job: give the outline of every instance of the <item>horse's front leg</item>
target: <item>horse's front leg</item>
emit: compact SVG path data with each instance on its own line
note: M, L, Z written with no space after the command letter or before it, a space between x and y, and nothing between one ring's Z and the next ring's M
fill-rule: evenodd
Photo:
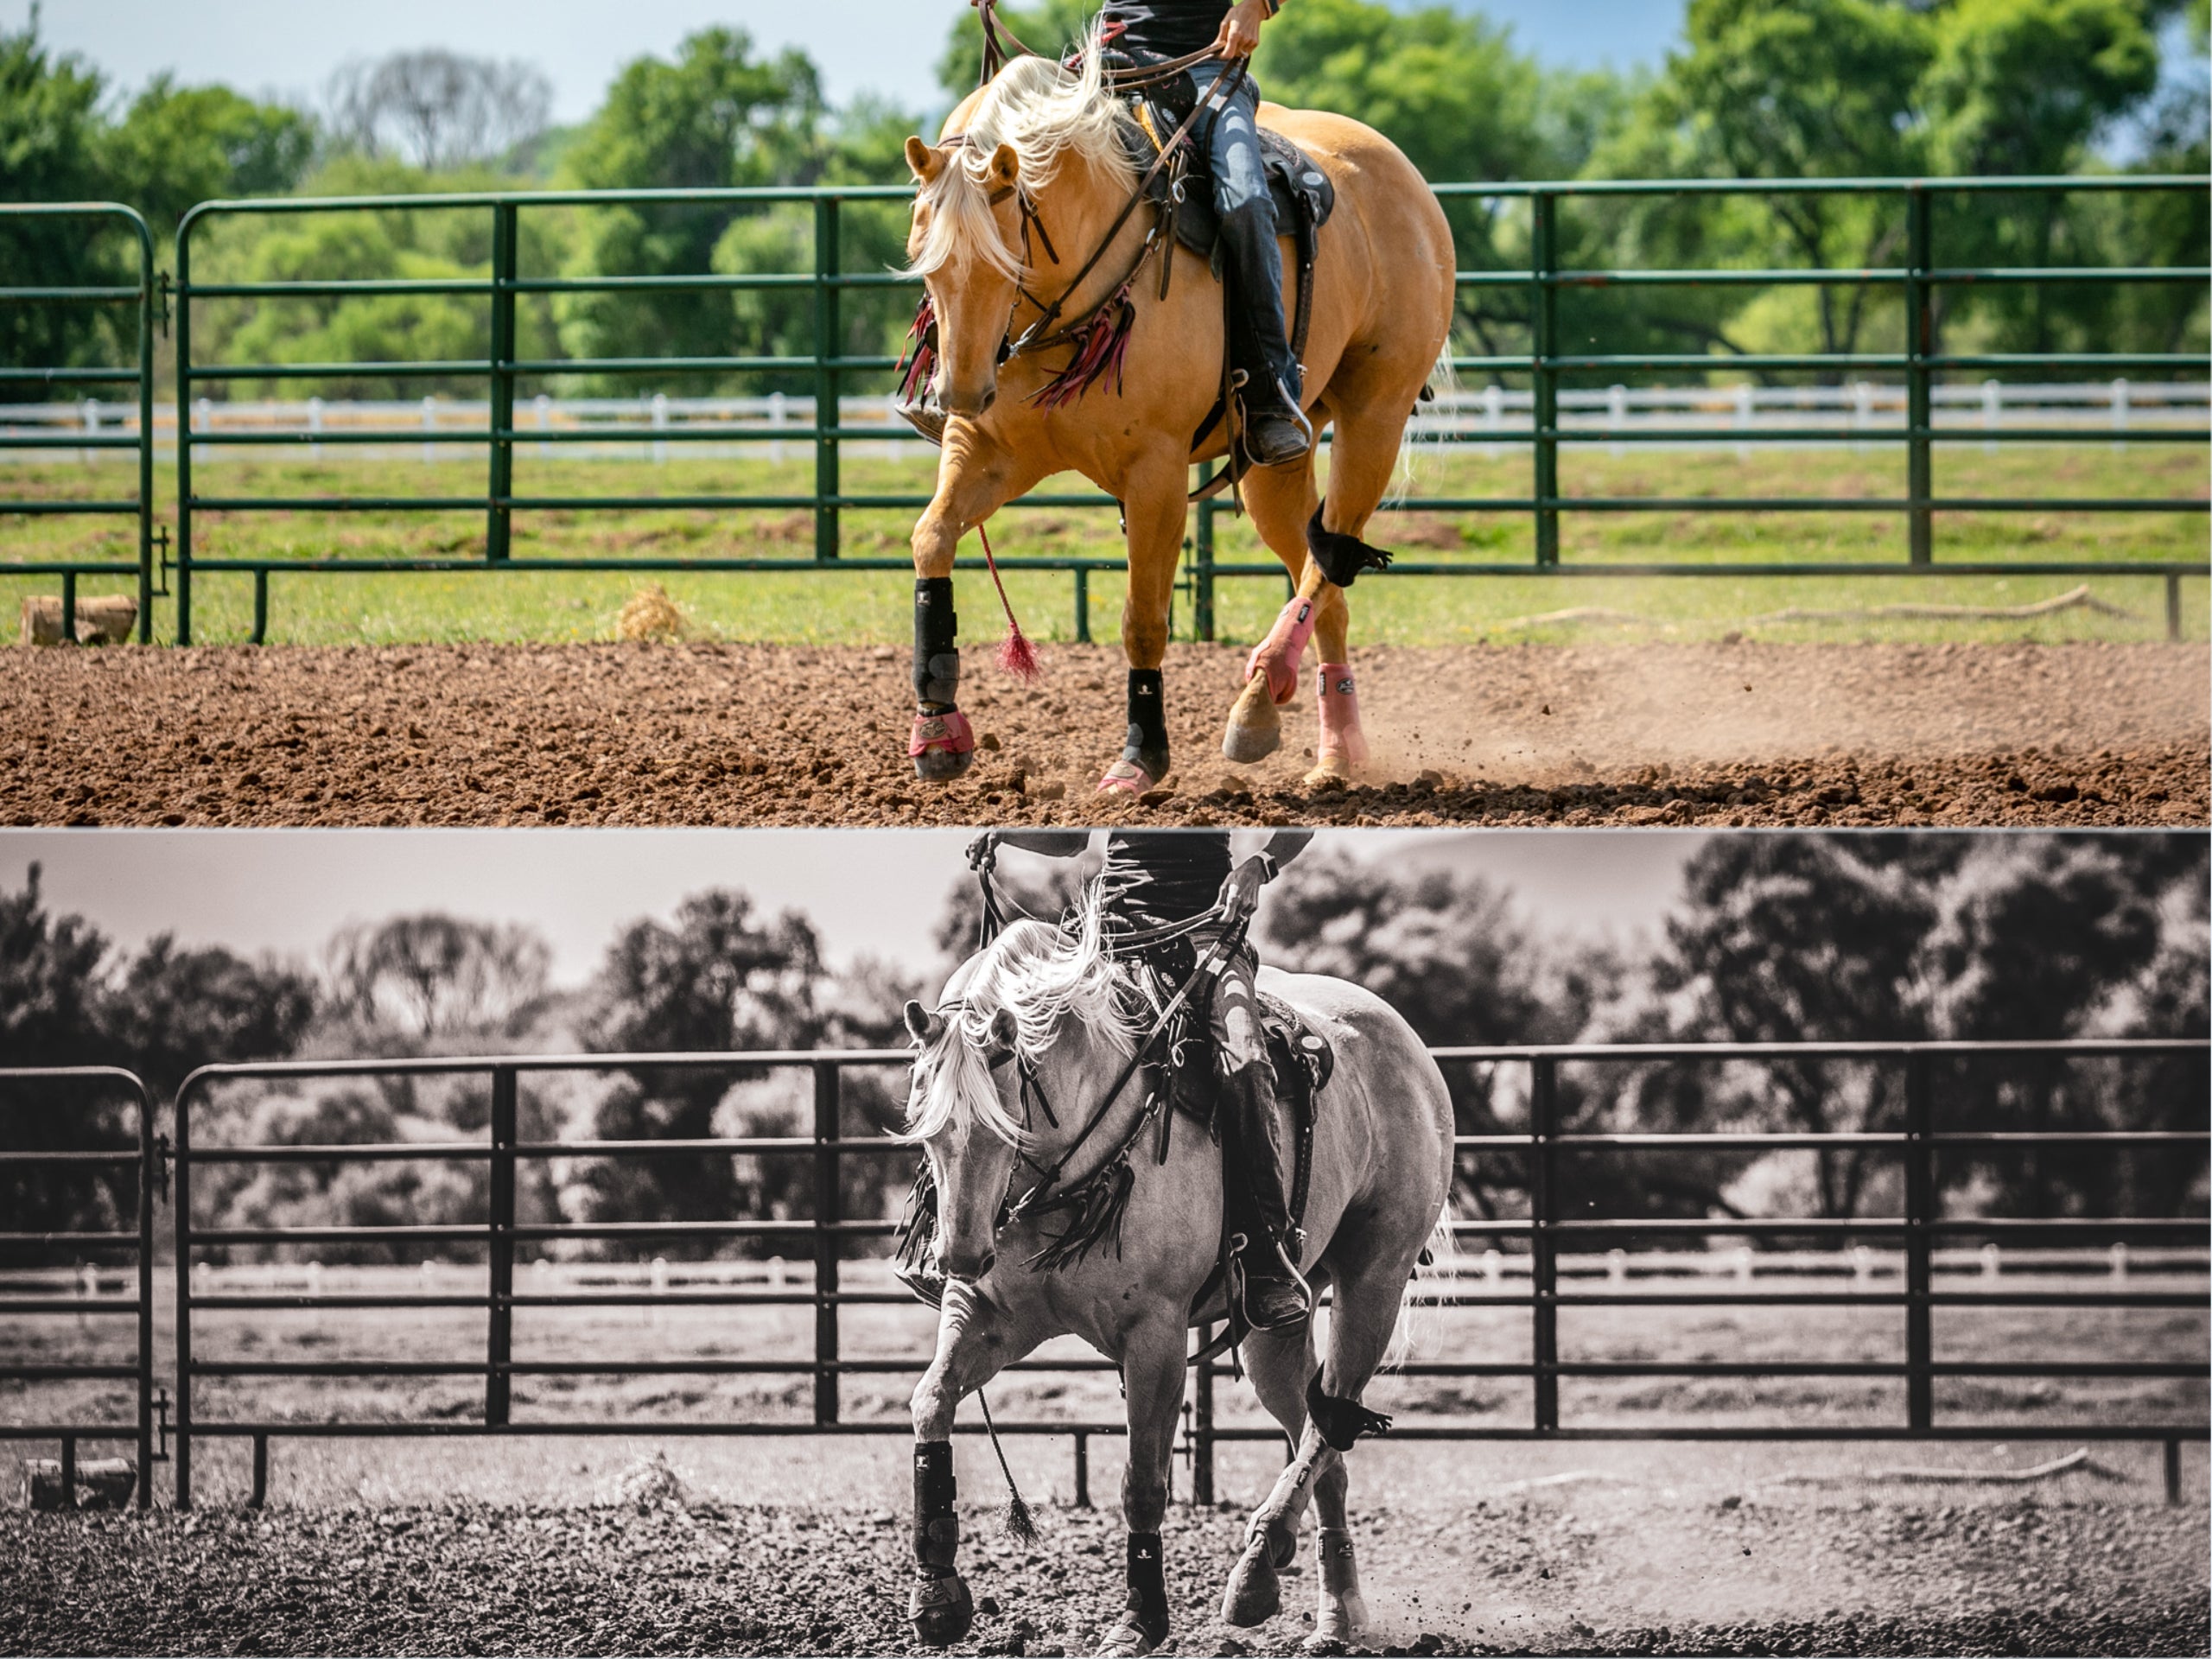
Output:
M1122 1617L1105 1637L1098 1651L1103 1659L1128 1659L1153 1653L1169 1636L1171 1620L1165 1584L1161 1526L1168 1500L1173 1437L1183 1394L1185 1359L1184 1330L1179 1318L1158 1319L1136 1330L1123 1351L1122 1363L1128 1431L1128 1456L1123 1480L1122 1505L1127 1536L1127 1601Z
M941 1313L936 1354L912 1397L915 1439L914 1524L915 1571L907 1613L919 1643L934 1648L948 1645L965 1637L973 1621L973 1599L957 1567L958 1526L950 1438L960 1400L995 1376L1012 1356L1005 1321L984 1297L962 1283L949 1284Z
M944 782L963 774L972 763L976 744L970 724L958 709L960 664L952 576L958 544L965 534L1036 481L1038 474L970 420L956 417L948 424L934 497L912 532L912 545L916 573L912 681L917 709L908 751L918 778Z
M1123 487L1123 511L1127 527L1128 577L1122 636L1128 665L1127 731L1122 755L1104 773L1099 791L1141 796L1167 777L1171 764L1161 670L1168 641L1173 588L1187 514L1185 458L1177 453L1148 458L1132 472Z

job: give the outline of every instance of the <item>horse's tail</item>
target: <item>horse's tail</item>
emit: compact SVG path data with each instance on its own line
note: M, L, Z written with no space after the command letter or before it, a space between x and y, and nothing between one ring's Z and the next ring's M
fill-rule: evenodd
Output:
M1459 1253L1449 1194L1402 1294L1400 1313L1379 1369L1388 1371L1428 1351L1440 1322L1440 1306L1436 1296L1456 1281Z
M1451 340L1448 335L1427 378L1414 409L1411 411L1402 433L1397 465L1383 506L1395 507L1411 493L1416 481L1421 446L1416 429L1425 406L1452 408L1459 389ZM1435 447L1440 448L1446 440L1440 434Z

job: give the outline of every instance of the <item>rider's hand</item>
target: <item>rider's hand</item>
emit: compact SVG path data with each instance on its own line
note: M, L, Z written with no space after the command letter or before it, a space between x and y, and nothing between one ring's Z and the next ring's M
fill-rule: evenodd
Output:
M998 838L995 832L986 831L974 839L966 849L967 861L972 869L980 868L995 858Z
M1225 16L1211 48L1222 59L1238 60L1249 57L1259 44L1261 25L1272 15L1266 0L1242 0Z
M1234 869L1224 882L1220 899L1220 908L1231 916L1249 915L1255 908L1260 891L1269 876L1264 859L1255 857L1246 860Z

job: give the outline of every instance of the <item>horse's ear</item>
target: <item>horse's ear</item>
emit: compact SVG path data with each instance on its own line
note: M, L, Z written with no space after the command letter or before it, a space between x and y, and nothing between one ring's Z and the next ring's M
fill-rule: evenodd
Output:
M1010 1009L1001 1007L994 1013L990 1021L988 1035L988 1051L995 1058L1014 1052L1019 1036L1019 1022Z
M926 185L933 181L946 164L944 157L931 147L919 136L910 136L905 144L905 156L918 182Z
M1001 189L1011 189L1019 180L1020 164L1018 155L1009 144L1001 144L994 152L988 163L984 180L985 188L995 196Z
M915 1041L927 1045L942 1027L918 1001L910 1000L905 1004L904 1017L906 1025Z

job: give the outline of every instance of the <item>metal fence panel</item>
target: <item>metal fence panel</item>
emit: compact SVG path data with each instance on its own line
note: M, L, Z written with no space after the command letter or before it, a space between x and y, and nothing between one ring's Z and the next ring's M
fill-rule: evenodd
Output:
M0 514L130 516L137 524L137 554L136 563L75 559L0 562L0 575L59 575L64 639L77 639L77 582L81 575L136 575L138 642L150 644L155 526L154 451L154 337L156 276L151 232L141 213L118 203L0 203L0 220L38 218L120 219L135 237L138 275L136 285L21 285L0 287L0 305L111 305L132 307L136 316L138 361L130 369L20 365L0 369L0 381L53 386L130 384L136 387L136 434L91 432L67 440L44 434L0 430L0 452L67 448L84 452L129 449L136 454L137 474L135 500L0 501Z
M60 1445L63 1491L74 1503L78 1446L85 1440L135 1440L137 1454L137 1505L149 1509L152 1500L153 1464L156 1461L153 1272L155 1255L153 1211L156 1193L166 1190L165 1147L156 1135L153 1094L136 1073L110 1066L0 1068L0 1084L36 1085L65 1083L118 1085L130 1095L136 1108L137 1145L128 1151L32 1151L0 1149L0 1164L134 1168L137 1202L133 1231L107 1235L78 1235L70 1239L51 1233L0 1233L0 1244L73 1243L128 1251L135 1277L135 1294L129 1301L63 1300L48 1297L0 1297L0 1317L87 1313L133 1317L136 1345L128 1367L73 1363L0 1366L0 1378L46 1382L130 1376L136 1391L136 1421L130 1425L88 1422L0 1424L0 1440L56 1440Z
M925 493L849 494L842 485L841 445L874 434L847 428L836 415L845 376L891 368L892 357L840 354L841 296L848 288L921 285L891 273L844 273L838 250L842 203L907 200L906 188L523 193L205 203L187 214L177 234L179 378L178 642L189 643L194 573L245 573L256 583L254 639L264 637L271 574L484 569L690 571L907 569L906 560L842 556L841 514L845 508L920 509ZM1530 264L1524 271L1460 271L1460 287L1521 288L1530 296L1531 353L1452 357L1454 367L1529 377L1532 419L1526 430L1484 435L1484 442L1531 444L1534 493L1526 499L1410 496L1395 505L1413 510L1529 513L1535 527L1535 565L1398 560L1392 571L1409 575L1736 576L1766 575L2139 575L2165 580L2169 632L2179 629L2179 581L2212 569L2206 561L1937 561L1935 515L1940 512L2206 512L2202 498L2042 499L1937 496L1932 458L1939 376L1974 369L2203 372L2212 358L2192 353L1937 353L1933 348L1932 296L1942 288L1989 283L2204 283L2205 268L1944 268L1933 238L1930 204L1938 194L2204 190L2205 177L2138 175L2050 178L1659 181L1437 185L1440 199L1526 200L1531 214ZM1896 370L1904 379L1903 424L1836 429L1838 440L1905 444L1907 488L1897 499L1571 497L1561 493L1557 461L1562 442L1637 439L1623 422L1567 425L1565 377L1599 371L1712 371ZM540 435L516 429L516 380L556 373L639 374L760 371L810 372L814 419L790 435L812 442L815 467L810 493L645 497L534 497L514 491L513 448ZM194 493L192 399L200 387L247 380L317 378L336 372L484 378L490 396L486 425L435 439L485 447L488 458L485 494L410 502L368 494L296 499ZM1909 231L1904 265L1866 270L1577 270L1560 266L1557 226L1562 202L1586 197L1741 194L1902 197ZM1898 289L1907 302L1904 353L1655 356L1565 352L1559 336L1557 296L1571 288L1802 283ZM734 276L713 273L529 279L516 275L518 215L533 208L652 204L811 204L814 226L809 272ZM195 283L191 277L192 236L203 223L225 216L366 211L485 211L493 215L493 270L486 279ZM328 296L372 292L481 296L491 308L491 354L484 360L365 365L216 365L194 359L190 323L194 300ZM807 290L812 304L813 351L788 356L527 360L514 356L516 296L646 289ZM1636 510L1694 512L1837 511L1897 514L1906 522L1904 561L1758 565L1675 561L1630 565L1560 558L1562 516ZM813 516L813 558L512 558L511 524L515 512L654 508L799 508ZM410 506L486 512L488 540L482 558L343 560L197 557L194 511L363 511ZM1223 563L1215 558L1217 499L1195 506L1190 576L1195 632L1212 639L1217 582L1225 577L1284 578L1275 563ZM1006 560L1001 568L1070 572L1077 587L1077 639L1088 639L1088 576L1122 567L1121 559L1064 557ZM1113 507L1104 494L1039 493L1023 499L1030 505ZM1985 443L2046 438L2051 432L1996 426L1984 430ZM661 444L674 435L656 423L627 435ZM1744 442L1783 441L1751 429Z
M843 1358L839 1313L849 1305L908 1303L904 1293L843 1289L839 1269L846 1240L890 1236L893 1223L844 1217L838 1177L843 1158L896 1153L904 1142L843 1134L840 1082L847 1067L905 1067L908 1050L485 1057L207 1066L186 1080L176 1098L176 1503L190 1505L193 1440L211 1435L253 1440L256 1503L265 1491L268 1441L280 1436L905 1433L903 1421L846 1421L838 1395L842 1376L919 1373L922 1361ZM1529 1364L1414 1363L1411 1376L1530 1377L1535 1406L1526 1427L1407 1425L1402 1438L1649 1440L2093 1439L2172 1442L2208 1437L2205 1422L1944 1424L1935 1411L1934 1381L1945 1376L2198 1376L2203 1367L2142 1361L1986 1365L1935 1357L1932 1315L1937 1306L2201 1307L2202 1298L2152 1291L1938 1291L1931 1281L1938 1239L2056 1235L2068 1239L2183 1239L2190 1264L2202 1261L2202 1217L1940 1219L1935 1160L1942 1148L1997 1145L2205 1148L2208 1131L1942 1131L1936 1122L1929 1071L1936 1062L2037 1055L2077 1058L2208 1054L2206 1039L1432 1047L1439 1062L1525 1065L1531 1079L1528 1133L1456 1137L1459 1153L1509 1153L1528 1160L1529 1218L1457 1223L1458 1234L1527 1241L1529 1293L1506 1293L1497 1271L1481 1294L1436 1294L1446 1306L1528 1306L1535 1340ZM1902 1364L1606 1363L1560 1360L1558 1309L1624 1304L1626 1292L1563 1288L1562 1240L1592 1236L1884 1237L1903 1243L1903 1292L1849 1291L1851 1306L1898 1307L1906 1319L1907 1353ZM1564 1064L1855 1059L1905 1069L1909 1103L1901 1132L1565 1134L1559 1124L1558 1070ZM1885 1147L1904 1161L1908 1192L1903 1217L1840 1219L1596 1220L1565 1214L1558 1159L1570 1150L1797 1149L1840 1147ZM522 1141L517 1137L517 1090L525 1072L804 1069L813 1079L810 1135L673 1141ZM565 1157L740 1155L807 1159L812 1166L813 1212L804 1219L517 1224L514 1170L518 1160ZM194 1146L191 1119L213 1086L230 1081L429 1076L485 1077L493 1087L489 1132L481 1142ZM389 1227L202 1227L189 1206L194 1166L416 1159L484 1162L492 1173L485 1223ZM1907 1382L1907 1415L1901 1424L1611 1427L1561 1421L1560 1377L1618 1376L1895 1376ZM811 1357L790 1360L513 1360L511 1342L516 1306L810 1306L815 1324ZM192 1355L194 1310L304 1306L483 1308L488 1319L482 1361L204 1362ZM808 1289L518 1293L512 1268L518 1240L747 1237L804 1239L813 1256ZM491 1266L486 1294L426 1296L212 1294L194 1286L194 1252L203 1246L378 1242L483 1243ZM518 1375L677 1373L811 1376L808 1422L512 1421L509 1379ZM194 1421L193 1383L205 1376L483 1376L484 1421ZM1274 1439L1273 1431L1215 1422L1212 1365L1197 1366L1188 1436L1194 1483L1211 1491L1217 1443ZM1842 1296L1700 1288L1664 1297L1684 1306L1836 1305ZM1123 1432L1112 1421L1014 1421L1000 1432L1076 1437L1079 1486L1087 1490L1089 1436ZM1019 1371L1100 1370L1108 1363L1030 1360Z

